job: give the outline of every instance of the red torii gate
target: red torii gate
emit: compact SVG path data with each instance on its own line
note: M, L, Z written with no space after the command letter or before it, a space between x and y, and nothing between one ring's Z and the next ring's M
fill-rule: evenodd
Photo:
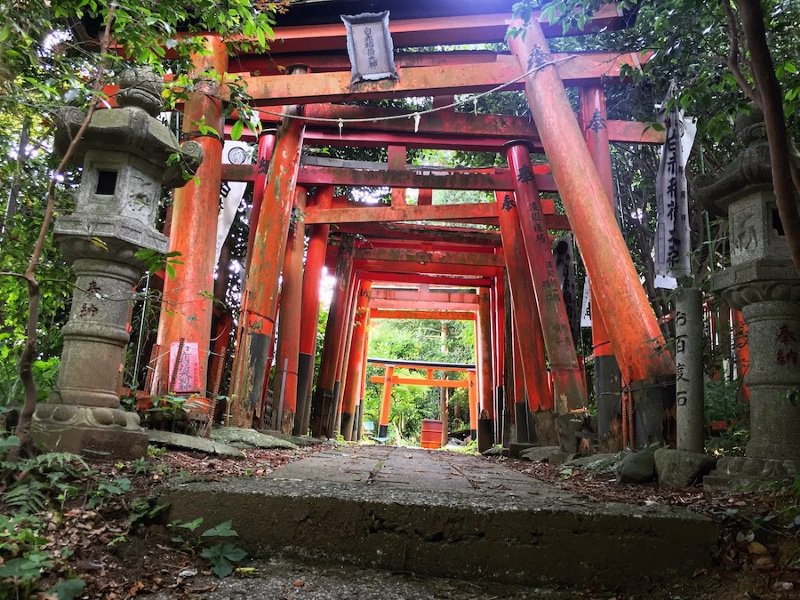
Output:
M365 220L374 231L376 221L442 220L500 223L503 250L492 264L433 262L383 260L357 249L339 254L337 286L325 348L337 348L335 364L325 363L320 375L316 433L324 432L325 415L332 421L329 383L341 370L358 287L367 272L407 278L421 273L458 279L475 278L494 300L488 310L491 340L501 344L502 328L498 326L502 292L497 282L509 268L515 326L541 330L526 312L536 305L545 334L538 351L518 335L515 342L530 406L543 407L544 388L540 377L542 346L560 373L555 383L560 410L579 406L586 395L576 383L574 352L560 356L556 348L567 349L562 314L548 297L552 282L547 259L541 262L540 228L573 229L595 288L595 345L614 352L642 406L655 403L650 386L671 374L673 366L610 209L607 141L658 141L643 125L606 121L601 78L619 75L621 65L638 66L648 55L595 53L550 57L545 35L561 35L553 27L543 29L535 18L528 26L526 37L511 39L513 55L451 56L410 56L399 61L401 76L397 83L367 83L351 89L342 59L306 54L303 62L318 72L296 70L290 75L261 74L243 76L256 105L282 107L282 114L297 114L286 105L358 99L475 93L518 78L525 88L536 126L520 128L513 137L523 140L507 150L510 170L428 173L412 168L360 169L301 164L300 153L306 131L305 120L283 117L277 136L263 135L259 140L259 157L273 156L265 173L262 160L255 167L220 167L220 141L193 129L199 119L223 132L221 101L196 92L185 105L184 133L197 138L207 151L198 186L190 184L176 194L170 250L182 252L184 261L174 282L165 282L165 308L160 321L159 344L163 349L183 338L198 342L201 350L209 346L211 301L203 292L210 289L217 189L222 177L254 181L256 198L263 196L254 223L239 342L231 387L236 425L249 425L262 396L274 326L280 273L304 278L298 370L309 372L309 323L316 312L314 286L319 280L331 224L348 224L355 233ZM403 120L347 132L341 144L445 147L458 144L467 149L499 149L516 124L510 117L488 134L488 118L472 118L444 111L427 119L418 139ZM431 207L428 191L419 206L363 207L337 206L332 197L333 185L389 185L398 188L480 189L500 193L497 203ZM509 18L494 17L408 19L391 23L397 46L422 45L434 35L469 41L501 41ZM275 29L281 42L271 54L296 65L294 52L343 48L342 24ZM299 275L296 261L285 262L290 211L298 184L319 186L317 197L306 211L305 223L313 226L305 276ZM265 59L248 55L229 62L219 36L206 36L211 55L195 57L195 70L255 70ZM535 188L560 192L569 218L547 213ZM588 28L621 28L625 20L612 8L600 10ZM585 132L581 132L561 84L578 85ZM331 143L331 127L317 127L312 120L307 132L313 143ZM528 145L543 147L552 167L529 165ZM166 381L166 361L160 361L154 392ZM504 211L506 195L520 210L515 230L512 211ZM297 399L307 394L308 377L299 377ZM303 420L283 423L283 428L305 431ZM366 110L331 106L318 111ZM537 71L520 78L533 64ZM201 377L205 378L205 360L201 360ZM607 325L608 343L600 324Z

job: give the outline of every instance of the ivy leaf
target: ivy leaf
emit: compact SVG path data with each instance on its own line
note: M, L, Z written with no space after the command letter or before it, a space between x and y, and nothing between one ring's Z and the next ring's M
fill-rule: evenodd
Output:
M73 600L81 595L87 585L82 579L67 579L59 582L53 586L48 591L49 594L54 595L60 600Z
M238 120L232 127L230 134L231 140L238 141L241 137L243 132L244 124L242 120Z
M233 521L229 520L205 531L201 537L238 537L238 533L231 528L232 522Z

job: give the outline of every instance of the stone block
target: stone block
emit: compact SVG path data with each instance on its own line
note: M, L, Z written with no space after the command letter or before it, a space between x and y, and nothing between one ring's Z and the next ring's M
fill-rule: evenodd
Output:
M222 427L212 431L211 438L215 441L238 448L282 449L297 449L298 445L286 440L250 429L231 427Z
M512 442L509 446L509 456L512 458L520 458L521 452L522 452L528 449L537 447L536 444L530 443Z
M656 470L654 456L656 446L645 448L639 451L626 453L619 464L617 471L617 483L647 483L656 479Z
M575 453L566 453L558 446L546 446L542 447L536 447L525 450L520 453L520 459L527 460L534 462L545 462L555 466L560 465L573 458Z
M713 457L703 454L664 448L661 448L655 451L654 456L659 485L666 488L675 489L683 488L698 482L714 468L716 461Z

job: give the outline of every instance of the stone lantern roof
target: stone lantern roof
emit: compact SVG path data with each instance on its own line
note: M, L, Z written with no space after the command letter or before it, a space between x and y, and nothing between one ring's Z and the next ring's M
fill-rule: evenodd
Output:
M71 164L82 165L88 150L124 152L142 159L163 171L162 185L166 187L180 187L186 182L178 164L167 167L170 156L179 155L185 172L194 173L202 160L202 151L199 145L192 143L180 144L169 128L156 118L162 108L161 93L163 86L161 79L150 69L127 69L121 77L116 98L119 108L96 111L71 159ZM60 112L54 151L63 156L87 115L79 109L70 106Z
M758 189L771 188L772 184L770 156L763 115L760 110L753 108L751 112L739 115L736 120L735 127L736 134L745 146L744 150L727 165L719 175L702 175L695 177L692 183L692 195L710 212L718 216L726 216L731 203L749 193Z

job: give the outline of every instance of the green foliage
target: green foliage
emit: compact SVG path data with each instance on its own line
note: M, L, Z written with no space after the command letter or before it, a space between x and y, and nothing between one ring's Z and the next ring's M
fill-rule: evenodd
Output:
M735 419L738 415L739 409L739 393L741 381L707 380L705 383L705 406L706 422L717 421L723 420L728 421Z
M244 559L247 555L246 551L236 545L229 543L219 543L202 550L201 556L210 562L212 568L212 572L219 578L223 578L228 576L233 572L234 564Z
M233 538L238 537L238 533L231 527L232 521L226 521L208 529L198 536L196 533L204 522L204 518L200 517L190 522L173 521L168 527L176 534L171 538L173 542L188 550L200 549L200 556L208 561L214 574L221 579L233 573L235 564L243 560L247 555L246 551L230 542L209 543L219 538Z
M153 274L158 272L164 270L169 278L174 278L176 273L175 266L184 264L178 258L182 254L178 251L167 252L163 254L146 248L136 250L135 257L143 263L144 263L148 273Z
M370 329L368 356L377 358L464 363L474 362L474 323L462 321L400 320L383 320L374 322ZM392 402L390 411L391 437L415 438L419 435L422 419L440 417L440 389L414 386L394 386L392 392ZM382 385L369 383L371 377L383 372L370 365L367 370L367 382L364 405L365 420L378 424L382 392ZM451 406L457 403L466 409L466 395L461 389L450 395ZM420 372L395 368L395 374L402 377L423 378ZM447 377L460 377L464 374L448 373Z

